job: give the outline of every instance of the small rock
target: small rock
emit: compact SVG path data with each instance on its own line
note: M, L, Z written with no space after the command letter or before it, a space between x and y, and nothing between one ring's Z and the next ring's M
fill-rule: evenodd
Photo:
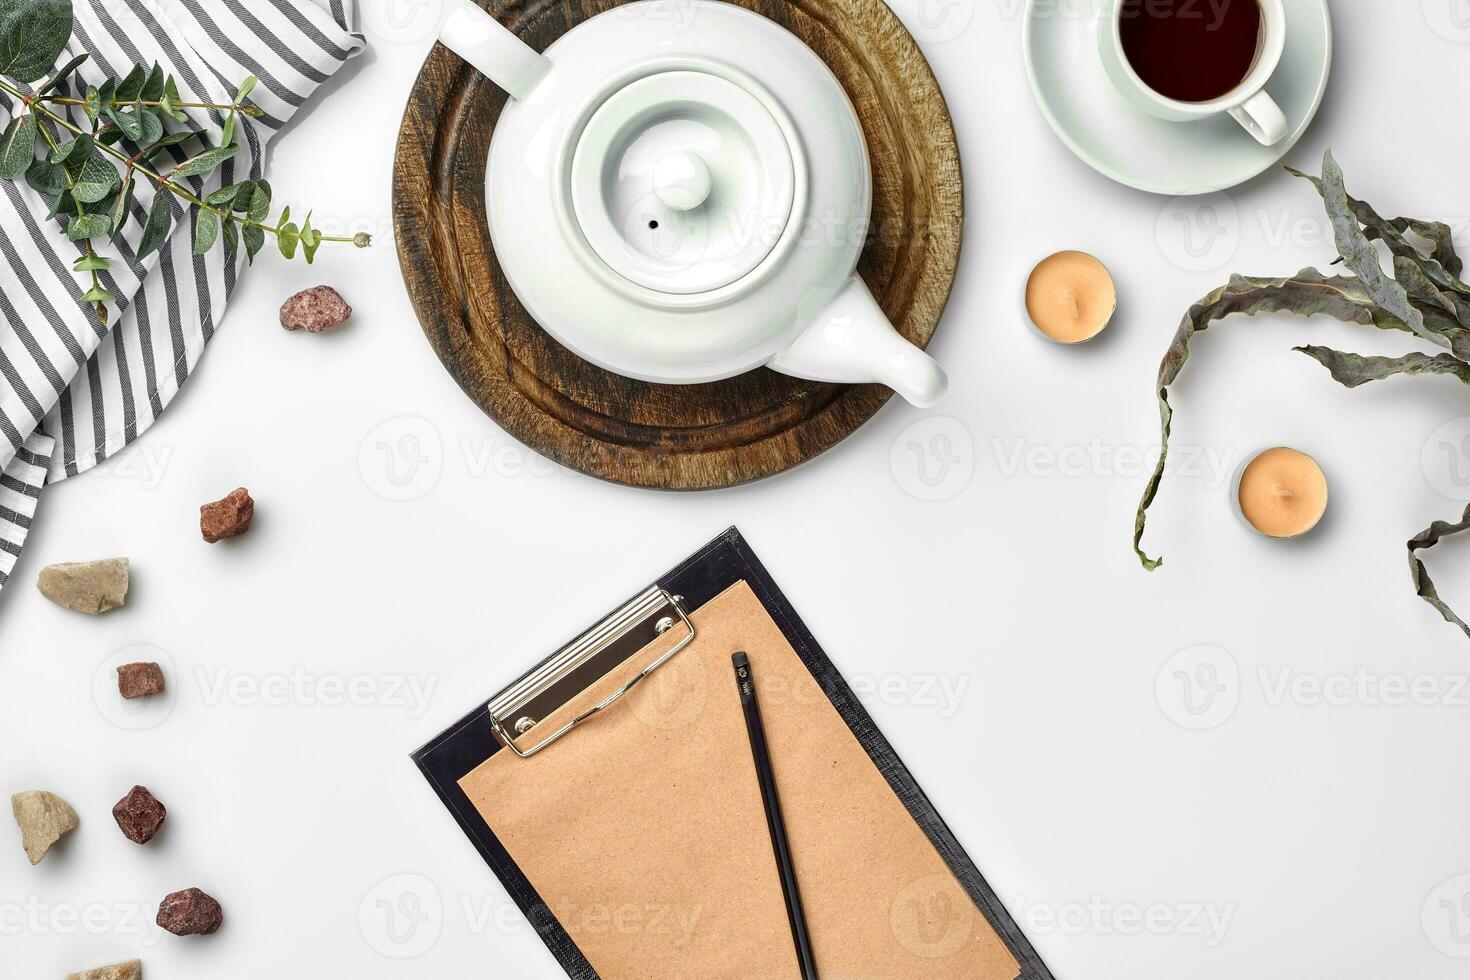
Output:
M125 962L76 973L69 974L65 980L142 980L142 967L140 959Z
M135 786L113 808L112 813L120 829L127 838L138 844L146 844L155 836L166 817L166 809L145 786Z
M223 920L223 911L218 901L196 887L168 894L160 904L156 922L160 927L177 936L208 935L217 931Z
M71 806L55 794L45 791L30 791L12 795L13 814L23 834L23 846L32 865L39 864L56 842L79 826L79 819Z
M166 683L160 665L154 662L140 662L121 665L117 669L120 695L125 699L129 700L162 693L166 690Z
M200 528L205 541L211 543L245 533L250 527L254 512L254 503L247 488L240 487L218 501L202 505L200 509Z
M99 614L124 605L129 585L129 563L127 558L113 558L89 562L53 564L42 569L38 579L38 589L50 600L69 609L90 614Z
M305 330L312 333L321 332L344 323L351 315L352 309L337 291L327 285L320 285L297 293L284 302L280 311L280 323L286 330Z

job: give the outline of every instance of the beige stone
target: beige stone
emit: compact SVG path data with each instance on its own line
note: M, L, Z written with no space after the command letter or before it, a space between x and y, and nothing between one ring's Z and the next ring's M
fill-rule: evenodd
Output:
M68 609L95 615L124 605L129 585L129 563L127 558L113 558L87 562L54 564L41 569L37 587L47 598Z
M22 832L24 849L32 865L38 864L56 842L79 826L79 819L73 808L57 795L46 791L29 791L13 795L11 799L14 816Z
M140 959L125 962L76 973L69 974L65 980L142 980L142 967Z

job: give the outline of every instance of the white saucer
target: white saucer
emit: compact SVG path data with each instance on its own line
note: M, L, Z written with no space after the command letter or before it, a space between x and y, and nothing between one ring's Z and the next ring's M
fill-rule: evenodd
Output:
M1306 131L1318 111L1328 83L1332 59L1332 22L1327 0L1286 0L1288 24L1285 54L1267 89L1288 117L1288 135L1275 146L1263 147L1227 115L1198 122L1175 123L1148 116L1129 106L1107 78L1098 53L1096 0L1029 0L1022 34L1026 67L1036 103L1058 136L1087 164L1116 181L1149 192L1177 196L1211 193L1233 187L1259 174L1284 157Z

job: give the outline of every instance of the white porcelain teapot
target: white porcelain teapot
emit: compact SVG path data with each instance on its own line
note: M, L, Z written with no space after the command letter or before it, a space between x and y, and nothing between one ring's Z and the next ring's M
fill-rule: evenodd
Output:
M469 0L458 0L442 27L440 40L511 95L493 134L487 170L488 222L497 257L516 295L539 324L576 354L613 372L653 382L686 384L727 378L763 365L797 377L832 382L882 382L920 407L935 403L947 382L936 361L897 334L855 271L868 226L871 201L870 166L860 123L841 85L823 62L793 34L757 13L717 0L645 0L613 8L575 27L539 55Z

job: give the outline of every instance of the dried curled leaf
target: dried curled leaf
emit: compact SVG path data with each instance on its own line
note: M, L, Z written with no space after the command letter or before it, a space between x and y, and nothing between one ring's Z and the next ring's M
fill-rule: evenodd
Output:
M1311 357L1328 369L1334 380L1349 388L1355 388L1372 381L1381 380L1397 375L1450 375L1470 385L1470 366L1451 354L1429 355L1415 352L1401 357L1366 356L1338 351L1325 347L1310 345L1292 348Z
M1292 278L1272 279L1232 276L1230 283L1205 297L1189 308L1159 370L1157 390L1161 421L1161 450L1156 466L1137 509L1133 540L1134 552L1148 571L1161 566L1163 560L1148 557L1141 548L1147 510L1155 500L1166 466L1173 411L1167 393L1190 356L1190 344L1196 334L1207 329L1214 322L1234 314L1251 315L1284 311L1304 316L1328 315L1340 320L1385 329L1406 330L1405 324L1376 305L1359 280L1351 277L1325 277L1315 269L1307 269Z
M1458 627L1470 637L1470 629L1439 596L1432 580L1418 553L1435 546L1443 539L1470 529L1470 505L1468 505L1458 523L1438 521L1407 542L1409 566L1416 593L1438 611L1446 621Z

